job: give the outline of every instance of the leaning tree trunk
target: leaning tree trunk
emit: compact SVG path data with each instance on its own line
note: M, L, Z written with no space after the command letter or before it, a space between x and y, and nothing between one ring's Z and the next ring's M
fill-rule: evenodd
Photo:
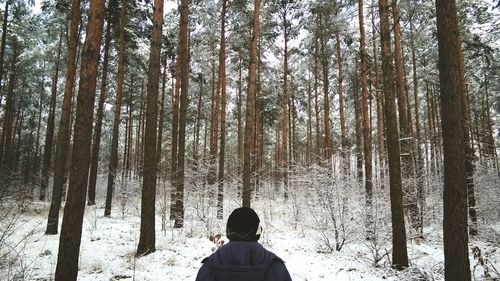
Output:
M86 37L82 52L82 63L81 67L74 133L74 139L67 201L64 209L64 213L59 244L58 258L55 275L55 281L77 280L79 258L82 229L87 189L90 157L92 125L93 119L93 109L95 98L96 82L105 9L105 0L91 0L90 4Z
M54 178L51 205L49 211L47 227L45 234L58 234L59 209L60 209L63 190L63 186L66 180L66 164L69 147L70 125L70 119L74 84L75 80L77 48L79 35L78 30L80 19L80 0L72 0L70 36L68 51L66 81L61 116L57 138L54 163Z

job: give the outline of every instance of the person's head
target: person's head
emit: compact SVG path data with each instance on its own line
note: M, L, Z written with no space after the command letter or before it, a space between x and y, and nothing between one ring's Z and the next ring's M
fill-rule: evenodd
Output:
M231 241L258 241L261 233L260 220L258 216L254 210L250 208L246 207L242 207L234 210L230 215L227 221L226 232L227 238Z

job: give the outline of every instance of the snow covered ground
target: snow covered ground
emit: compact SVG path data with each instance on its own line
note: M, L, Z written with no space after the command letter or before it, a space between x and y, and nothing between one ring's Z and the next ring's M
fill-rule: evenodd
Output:
M195 208L195 196L187 194L189 206L186 210L186 226L182 229L174 229L168 224L165 230L161 230L161 197L160 193L156 222L156 252L141 258L134 257L139 238L140 218L140 205L138 200L129 199L122 209L119 198L114 201L115 205L111 218L103 217L104 210L102 202L86 209L80 255L79 280L194 280L203 258L210 255L215 246L207 237L210 233L223 232L226 222L213 219L212 212L202 213ZM306 222L312 220L303 207L294 220L292 205L281 200L256 199L254 206L262 221L264 232L260 242L283 259L294 280L308 281L317 280L444 280L441 226L433 223L425 229L425 239L421 241L409 240L408 245L410 268L400 273L390 269L390 236L382 240L380 250L381 260L377 265L373 264L372 246L362 238L362 233L354 228L341 251L324 251L325 234ZM5 201L2 206L5 215L8 206L13 206L11 211L0 219L0 280L52 280L56 265L59 235L44 235L49 203L32 202L20 207ZM483 254L496 269L500 269L500 224L484 227L488 234L470 241L470 248L478 245ZM227 199L225 217L239 204L235 200ZM476 280L485 280L483 267L477 266L474 271ZM470 252L471 270L478 263ZM497 277L492 271L492 277Z

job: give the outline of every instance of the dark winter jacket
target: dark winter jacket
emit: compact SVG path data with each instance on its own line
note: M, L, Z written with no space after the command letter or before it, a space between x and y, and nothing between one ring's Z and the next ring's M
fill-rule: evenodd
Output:
M267 250L260 244L256 242L236 241L232 241L223 246L210 256L202 261L203 264L198 273L196 281L291 281L291 278L284 264L283 260L278 257L273 253Z

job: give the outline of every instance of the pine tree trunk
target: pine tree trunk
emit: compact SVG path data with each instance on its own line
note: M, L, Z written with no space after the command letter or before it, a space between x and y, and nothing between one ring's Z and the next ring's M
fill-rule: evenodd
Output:
M2 33L0 49L0 86L3 78L3 69L5 53L5 49L8 29L7 28L9 11L9 7L11 0L7 0L6 2L5 0L5 6L3 19L2 28ZM1 164L1 160L2 158L0 154L0 156L0 166ZM0 100L0 109L1 107L1 98Z
M398 111L400 131L400 136L402 179L410 179L414 177L412 138L411 133L407 104L408 99L405 87L405 80L402 49L401 42L401 30L400 23L399 8L396 1L392 1L392 12L394 23L394 30L395 60L397 78L396 79L396 90L398 103ZM404 206L408 213L411 226L415 230L419 230L419 214L414 187L409 184L406 184L403 189Z
M12 152L13 150L13 139L15 136L14 120L15 108L15 102L14 91L17 80L17 73L16 66L20 55L17 40L14 40L12 49L14 50L11 59L11 66L9 78L8 80L6 101L4 118L3 131L2 129L3 138L1 142L0 149L3 149L3 156L1 159L1 174L8 178L14 170L14 156ZM0 192L0 198L4 197Z
M323 157L324 157L326 161L331 161L332 151L331 133L330 124L330 114L329 91L329 65L327 57L327 47L326 40L325 36L322 31L323 29L323 22L321 13L319 13L319 22L320 28L319 32L320 40L320 45L321 59L323 79L324 106L324 149L325 149Z
M490 112L491 107L489 99L489 81L485 76L484 89L484 106L482 107L483 115L483 130L485 133L485 140L483 145L485 149L486 155L490 158L490 162L492 162L492 166L499 172L498 159L495 146L494 139L493 124Z
M146 102L144 96L144 79L141 83L141 95L139 115L138 126L136 137L135 161L135 177L142 177L143 169L144 136L145 122L145 112Z
M80 20L80 0L72 0L70 34L68 50L66 81L61 116L57 135L54 165L54 178L51 205L49 211L47 227L45 234L58 234L59 209L60 209L63 191L63 186L66 181L67 159L69 152L69 138L71 130L70 125L70 120L73 92L75 82L76 68L77 47L79 39L78 29Z
M105 1L101 0L92 0L90 3L89 16L85 41L82 52L82 61L78 94L77 108L74 132L73 157L72 159L67 201L64 210L59 246L58 258L55 275L55 281L72 280L77 279L81 237L84 212L86 199L88 178L90 157L93 114L96 86L96 82L105 9Z
M161 169L159 169L162 159L162 153L163 131L164 122L165 108L165 100L167 69L167 55L165 52L164 56L163 61L162 86L161 93L160 109L158 125L158 129L157 150L156 148L157 154L157 167L159 171Z
M35 181L35 177L39 176L41 160L40 162L40 135L42 120L42 112L44 111L43 104L44 95L40 94L39 106L38 117L38 121L36 127L37 128L35 144L35 154L33 158L32 169L33 173L32 171L30 182L32 183ZM42 80L40 85L41 89L39 90L44 91L45 81L45 77L42 77ZM33 190L36 186L37 185L33 185ZM55 109L55 104L54 107Z
M385 173L385 150L384 127L383 98L383 94L380 83L379 68L379 60L377 50L376 38L377 36L376 32L375 19L375 5L372 0L372 33L373 55L373 66L374 74L373 72L375 87L376 110L377 120L377 133L378 155L378 161L380 173L380 182L384 183Z
M308 168L311 164L312 160L312 146L313 148L312 141L313 143L312 136L312 99L311 78L311 73L309 72L308 82L307 95L307 117L308 115L307 122L307 138L306 155L306 159L307 166Z
M256 81L257 59L257 43L260 32L260 23L259 19L260 9L260 0L254 0L254 7L252 25L252 32L250 44L250 58L248 74L247 102L246 119L245 129L244 148L243 184L242 201L242 207L250 207L251 203L251 189L252 165L251 161L252 157L252 145L255 133L254 130L254 118L255 97L257 89Z
M465 89L462 98L464 121L465 162L465 168L466 174L468 210L469 217L471 224L469 227L469 235L478 235L477 223L476 202L474 186L474 162L475 154L473 145L472 140L472 136L469 113L469 99L467 89Z
M115 181L118 163L118 143L121 112L121 109L123 97L125 78L125 55L126 50L125 33L127 6L127 0L121 0L120 21L119 41L118 60L117 86L115 103L114 108L114 116L111 145L110 158L108 168L108 177L106 198L104 214L105 218L111 216L112 201L115 184Z
M357 61L355 68L356 70L353 83L354 85L353 93L354 95L355 117L355 130L356 146L355 150L356 158L356 177L358 182L363 182L363 122L362 101L361 97L359 93L358 67Z
M200 163L199 149L200 141L200 136L201 120L202 101L204 90L203 86L204 84L204 78L202 73L198 73L199 85L199 91L197 107L196 114L196 122L194 136L194 156L193 154L195 168L197 169Z
M465 143L464 109L465 83L461 46L461 41L458 26L456 0L436 0L437 22L437 32L439 55L439 67L442 127L444 161L443 224L443 232L445 263L445 280L471 280L471 275L468 254L467 209L467 188L465 147L469 144Z
M98 164L100 147L102 126L104 114L104 103L106 98L107 92L107 81L109 61L109 52L111 40L111 31L112 21L109 19L107 19L107 23L105 37L104 53L103 62L101 84L100 94L99 99L97 112L95 117L97 118L94 130L93 140L91 156L91 161L89 181L88 194L88 205L95 205L97 173L98 171Z
M146 121L145 128L143 183L142 189L141 208L141 219L140 236L137 250L136 257L140 257L155 252L155 205L157 174L157 161L156 150L158 115L158 95L160 71L160 60L162 36L163 14L163 0L155 0L153 10L153 26L151 36L151 43L149 61L147 92Z
M373 210L372 205L373 200L372 165L372 154L371 147L372 143L371 136L371 131L369 115L368 97L369 95L367 85L368 87L366 52L365 47L366 43L364 21L364 9L363 0L359 0L358 3L359 8L358 10L360 34L360 47L359 51L360 55L361 71L362 106L363 126L363 138L365 173L365 191L366 213L366 217L367 237L373 240L375 232L373 218Z
M217 218L222 220L223 216L224 185L224 175L225 153L225 146L226 138L225 140L226 128L226 104L227 100L226 93L226 65L225 42L225 31L226 9L226 5L227 0L222 0L221 23L220 51L219 58L219 74L221 90L221 117L220 122L221 126L220 141L219 162L218 177L218 189L217 212Z
M282 128L283 132L282 136L282 162L281 166L283 174L284 194L285 199L289 198L288 197L288 178L289 156L291 159L291 155L287 149L292 146L288 144L289 136L289 108L288 85L288 31L287 26L288 26L286 1L282 1L282 6L283 4L281 18L283 22L284 35L284 52L283 75L283 89L282 112Z
M179 131L177 164L176 191L175 217L174 228L182 228L184 224L184 184L185 164L186 128L186 122L188 106L189 74L189 64L188 41L188 21L189 13L188 0L181 0L181 5L179 50L179 55L178 59L180 63L180 86L181 84L179 115Z
M33 145L34 147L33 141L35 130L35 122L31 121L29 121L30 125L29 132L29 137L27 147L23 148L27 151L24 156L24 184L29 184L31 179L32 171L33 149ZM30 193L28 194L29 198L33 198L32 194ZM39 111L41 110L40 108Z
M316 163L319 164L321 150L321 132L319 108L319 93L318 89L319 85L319 78L318 80L319 72L318 74L319 54L318 33L319 32L315 31L315 40L314 38L315 43L314 66L314 94L315 118L316 144L315 155ZM316 26L316 31L318 28Z
M21 133L24 121L25 110L23 108L22 99L19 99L19 101L15 126L13 131L15 132L13 137L12 144L16 143L15 146L15 153L13 167L13 171L19 171L19 165L21 146Z
M416 166L417 186L417 198L419 213L419 224L420 236L423 236L423 225L425 205L424 184L424 163L421 146L422 141L421 136L420 113L420 105L418 88L417 67L417 62L416 57L414 37L413 22L411 22L412 39L411 40L412 63L413 69L413 79L414 99L415 121L415 139L417 158Z
M349 146L349 142L347 134L347 129L345 120L344 105L343 81L344 77L343 70L343 65L340 42L340 32L336 31L335 35L336 39L336 53L337 57L338 77L338 86L337 90L339 97L339 113L341 133L341 144L342 154L341 152L343 162L342 163L342 167L343 175L347 176L349 172L349 158L348 154Z
M47 186L48 186L49 173L51 164L52 152L55 121L55 112L57 93L57 86L59 74L60 57L61 53L61 48L63 33L63 29L61 29L58 47L57 57L56 58L54 75L52 80L51 93L50 105L49 110L49 114L47 122L47 128L44 149L44 155L41 174L40 192L39 196L40 202L45 200Z
M237 108L237 121L238 149L238 175L241 175L242 171L242 167L244 155L243 143L244 137L242 117L242 91L243 93L242 86L243 83L242 78L242 60L240 57L239 61L238 80L238 85Z
M218 73L217 82L215 82L215 60L213 60L212 67L212 83L211 110L210 135L209 162L209 166L207 178L208 185L213 185L216 183L217 175L217 169L216 164L217 160L218 140L219 109L220 107L220 87L221 81L220 72ZM213 43L213 57L215 58L216 54L215 47ZM210 188L210 195L212 198L212 188Z
M176 189L177 185L178 169L178 149L179 115L179 106L180 88L181 84L180 79L180 45L178 45L177 54L177 59L175 67L175 85L172 98L172 134L171 141L172 139L171 148L171 184L172 188L171 193L170 216L170 220L174 220L176 216L177 193Z
M128 144L126 154L125 167L127 179L131 177L132 162L133 142L133 135L134 121L132 117L133 115L133 110L132 97L129 97L127 109L128 111L128 128L129 126L128 134L126 137L128 140Z
M379 0L379 9L381 25L382 63L385 106L385 112L386 130L389 165L390 188L391 208L392 234L393 253L392 254L392 266L399 270L408 267L408 259L403 207L403 197L401 179L401 173L399 143L399 136L396 117L395 94L393 80L393 72L392 55L390 41L389 7L386 0Z

